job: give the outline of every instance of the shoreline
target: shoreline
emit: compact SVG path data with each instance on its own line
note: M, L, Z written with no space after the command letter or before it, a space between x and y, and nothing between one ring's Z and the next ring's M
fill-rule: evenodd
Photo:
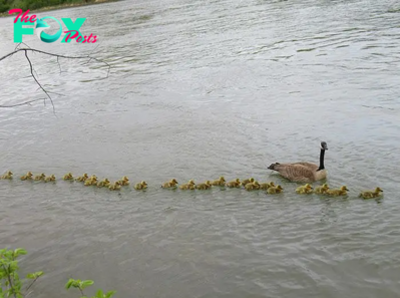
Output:
M73 3L63 4L52 6L45 6L41 8L29 11L29 14L34 13L44 12L48 11L64 9L85 6L102 4L107 3L121 1L119 0L95 0L95 1L87 3L86 2L78 3ZM0 17L10 17L17 14L10 15L7 10L7 12L0 13Z

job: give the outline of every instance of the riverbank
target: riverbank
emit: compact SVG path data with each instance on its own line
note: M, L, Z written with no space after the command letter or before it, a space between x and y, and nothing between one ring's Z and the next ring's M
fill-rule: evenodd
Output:
M120 1L121 0L94 0L96 1L88 2L66 3L52 6L47 6L36 9L30 10L30 13L35 13L49 11L63 9L76 7L92 5L101 4ZM6 12L0 13L0 17L5 17L10 16L7 10Z

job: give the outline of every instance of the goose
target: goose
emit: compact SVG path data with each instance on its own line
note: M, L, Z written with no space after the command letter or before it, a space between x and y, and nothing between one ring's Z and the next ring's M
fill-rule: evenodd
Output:
M325 151L328 150L327 143L323 141L321 142L320 155L320 161L319 165L307 162L288 163L282 164L277 162L270 165L268 169L279 172L278 173L282 176L293 182L312 182L322 180L327 178L327 172L324 166L324 159Z

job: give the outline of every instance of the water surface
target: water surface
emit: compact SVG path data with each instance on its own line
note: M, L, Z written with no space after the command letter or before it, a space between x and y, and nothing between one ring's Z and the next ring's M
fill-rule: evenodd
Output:
M86 172L114 180L126 175L134 182L145 180L151 185L145 194L126 188L121 193L58 181L55 185L18 181L1 181L0 247L25 247L29 252L22 265L24 271L44 270L46 274L36 286L35 297L76 297L62 288L68 278L94 279L97 288L118 290L116 297L364 297L399 297L400 252L399 184L400 108L400 3L393 1L314 1L167 0L161 1L137 0L53 11L39 14L57 17L87 17L81 32L98 35L98 43L92 45L74 44L44 44L35 36L25 36L23 40L33 48L69 55L85 55L91 53L113 65L108 78L105 65L93 63L83 65L75 60L61 60L61 74L55 58L29 53L41 82L52 92L56 116L49 101L0 111L1 169L12 169L17 177L28 171L52 173L59 177L70 171L77 175ZM287 183L266 169L269 163L301 160L318 161L320 140L328 142L325 164L329 173L328 183L335 187L345 183L351 191L347 199L295 195L296 184ZM209 192L172 192L159 189L160 183L175 177L178 181L215 179L222 174L228 179L254 177L262 181L274 181L283 184L285 194L274 196L240 190L213 190ZM6 105L44 97L33 81L22 52L0 63L0 105ZM14 49L11 18L1 18L0 23L0 57ZM378 185L384 189L385 197L380 203L356 199L358 191Z

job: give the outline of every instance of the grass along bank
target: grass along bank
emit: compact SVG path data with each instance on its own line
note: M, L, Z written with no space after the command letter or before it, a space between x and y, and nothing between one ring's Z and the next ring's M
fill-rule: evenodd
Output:
M48 11L75 7L91 5L100 4L119 1L120 0L37 0L0 0L0 17L5 17L10 16L8 11L15 8L19 8L25 11L29 9L31 13Z

